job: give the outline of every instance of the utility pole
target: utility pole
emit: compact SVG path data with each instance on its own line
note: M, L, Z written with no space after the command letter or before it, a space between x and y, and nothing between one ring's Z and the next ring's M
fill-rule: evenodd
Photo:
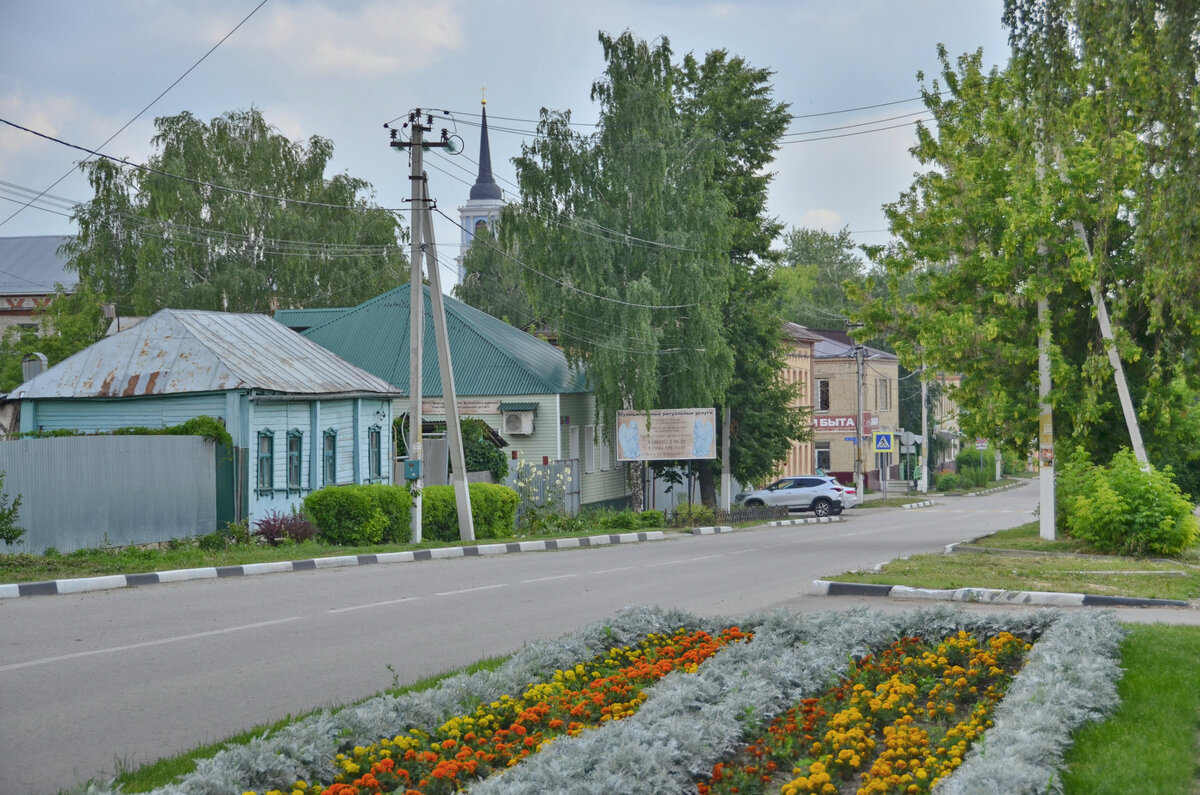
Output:
M422 431L421 422L423 395L422 372L422 351L424 336L424 292L422 259L428 265L432 313L452 467L461 540L474 540L475 536L457 403L433 227L427 177L423 169L423 151L425 147L451 148L452 144L448 130L442 129L440 140L424 141L424 133L432 130L432 114L424 114L417 108L410 115L406 127L411 127L410 141L397 140L397 130L391 130L391 147L410 150L411 169L410 174L412 203L410 281L410 371L409 394L410 437L409 454L416 464L412 472L405 474L417 491L412 510L412 540L419 543L422 538L422 516L420 490L423 485L422 466Z
M925 365L922 363L921 376L921 438L918 491L923 494L928 492L929 482L928 461L929 457L928 436L928 382L926 378Z
M856 456L855 465L855 484L858 497L860 502L865 500L865 480L863 447L867 438L863 424L863 396L864 346L856 343L855 347L856 369L856 431L857 439L855 447Z

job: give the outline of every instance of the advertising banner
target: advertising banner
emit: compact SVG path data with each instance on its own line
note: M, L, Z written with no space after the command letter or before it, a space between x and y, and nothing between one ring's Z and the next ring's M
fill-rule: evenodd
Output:
M653 410L648 413L639 411L617 411L617 449L619 461L636 461L716 458L716 421L715 408Z

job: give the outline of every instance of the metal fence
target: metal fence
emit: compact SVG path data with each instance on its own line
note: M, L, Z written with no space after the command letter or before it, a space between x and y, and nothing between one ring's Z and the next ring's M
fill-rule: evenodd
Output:
M548 499L562 499L561 511L570 515L577 515L580 509L580 498L579 459L573 459L555 461L548 464L538 464L531 462L522 462L521 467L512 467L505 483L524 497L517 507L517 517L518 525L527 505L527 500L539 505L544 505Z
M0 442L0 469L4 474L3 491L12 499L21 496L17 524L26 531L18 543L0 551L40 553L51 547L65 553L78 549L155 543L214 532L217 522L215 444L198 436L107 436L28 439Z

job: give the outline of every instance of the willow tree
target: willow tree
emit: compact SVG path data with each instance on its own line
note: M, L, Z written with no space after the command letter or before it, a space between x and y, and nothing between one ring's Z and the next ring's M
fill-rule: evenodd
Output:
M333 142L319 136L294 142L269 125L257 109L227 113L206 124L189 113L156 119L155 152L142 169L99 158L83 166L96 195L73 214L80 231L66 248L81 285L116 302L119 314L147 314L164 307L263 312L277 308L351 305L391 288L408 277L398 218L369 202L373 192L369 182L345 174L325 175L333 154Z
M602 427L614 427L616 410L714 406L721 402L733 372L733 358L725 337L722 313L730 282L729 252L732 232L726 198L713 182L722 147L716 136L683 126L675 101L676 73L667 39L647 44L628 32L616 38L600 34L607 69L592 86L591 97L599 106L597 131L586 135L573 130L569 112L542 111L536 138L515 161L521 197L520 209L501 218L502 249L520 253L534 310L546 316L570 362L587 367ZM634 504L641 504L641 468L633 467Z

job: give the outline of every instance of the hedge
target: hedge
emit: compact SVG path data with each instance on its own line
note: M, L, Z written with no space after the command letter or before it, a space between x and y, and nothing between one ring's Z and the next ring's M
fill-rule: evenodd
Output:
M518 496L514 490L506 486L486 483L472 483L468 485L476 539L513 537ZM422 522L424 539L449 542L460 540L460 536L454 490L452 485L427 486L422 489Z

